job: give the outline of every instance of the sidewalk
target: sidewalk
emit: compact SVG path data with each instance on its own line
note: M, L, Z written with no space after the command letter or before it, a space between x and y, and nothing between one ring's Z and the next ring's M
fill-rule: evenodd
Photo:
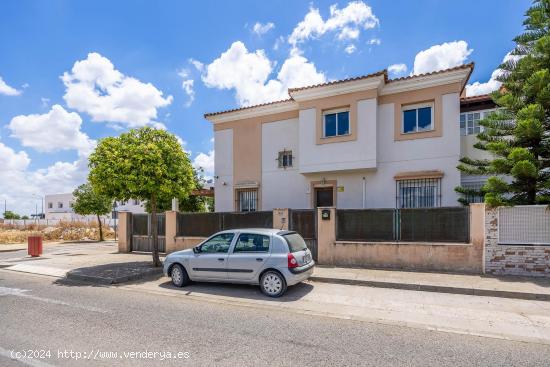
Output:
M417 272L394 270L383 270L327 267L317 266L311 281L338 284L357 285L373 287L457 294L535 300L550 301L550 279L546 278L511 277L498 277L483 275L471 275Z

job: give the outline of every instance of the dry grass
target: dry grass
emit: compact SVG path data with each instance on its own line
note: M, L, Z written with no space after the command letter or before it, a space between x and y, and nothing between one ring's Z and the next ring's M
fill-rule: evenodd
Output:
M33 224L29 224L24 227L8 224L0 224L0 244L6 244L23 243L27 241L27 237L33 235L39 235L43 236L44 241L66 241L89 240L99 240L99 231L97 223L92 222L88 223L84 222L61 222L52 226L48 226ZM110 239L114 238L114 231L109 227L103 226L104 239Z

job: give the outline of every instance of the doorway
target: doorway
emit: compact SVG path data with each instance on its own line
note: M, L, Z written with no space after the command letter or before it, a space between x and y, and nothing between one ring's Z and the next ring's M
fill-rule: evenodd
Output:
M314 188L315 200L315 207L333 207L334 205L334 187L330 186L332 187L320 187Z

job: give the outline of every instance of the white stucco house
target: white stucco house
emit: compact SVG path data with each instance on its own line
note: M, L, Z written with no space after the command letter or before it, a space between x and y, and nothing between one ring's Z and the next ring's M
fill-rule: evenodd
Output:
M77 220L86 220L84 219L96 220L96 216L82 216L75 213L72 207L72 203L74 202L74 197L72 193L64 193L60 194L48 194L44 196L45 214L45 219L52 220L62 220L66 221ZM116 202L116 211L118 212L123 211L135 213L145 213L144 204L138 200L130 200L126 202ZM110 214L105 216L105 218L111 218L112 214Z
M469 135L461 132L461 95L473 69L473 63L428 74L389 79L386 70L360 77L288 90L290 99L254 106L205 114L205 118L213 124L215 144L215 211L253 211L277 208L312 208L320 206L334 206L338 208L378 208L456 206L458 195L453 188L461 184L461 175L456 167L464 149L470 149Z

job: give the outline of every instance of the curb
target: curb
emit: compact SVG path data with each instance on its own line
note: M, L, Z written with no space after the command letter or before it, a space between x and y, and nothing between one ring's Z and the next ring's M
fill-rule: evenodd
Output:
M148 269L144 271L137 274L133 274L124 276L114 277L103 277L99 276L82 274L78 271L69 271L66 275L66 279L81 281L99 284L106 285L123 283L142 279L150 276L162 274L162 267L157 269Z
M467 295L504 298L528 300L546 301L550 303L550 294L518 292L494 290L469 288L441 286L434 285L420 284L400 283L364 280L333 278L315 276L311 276L309 280L317 282L337 284L363 286L381 288L432 292Z

